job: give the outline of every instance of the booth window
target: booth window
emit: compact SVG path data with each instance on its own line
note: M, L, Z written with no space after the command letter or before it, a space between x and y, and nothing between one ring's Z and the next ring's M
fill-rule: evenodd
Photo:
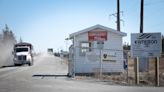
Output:
M90 52L91 50L91 42L81 42L80 45L80 54L84 56L86 53L86 52Z

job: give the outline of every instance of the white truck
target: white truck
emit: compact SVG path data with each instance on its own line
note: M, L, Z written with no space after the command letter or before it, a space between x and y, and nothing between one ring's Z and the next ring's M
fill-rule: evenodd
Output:
M15 66L19 65L28 64L29 66L33 65L33 57L32 50L33 48L32 44L24 42L19 42L21 43L18 43L14 45L14 49L13 53L14 57L13 62L14 60L14 65L17 65Z

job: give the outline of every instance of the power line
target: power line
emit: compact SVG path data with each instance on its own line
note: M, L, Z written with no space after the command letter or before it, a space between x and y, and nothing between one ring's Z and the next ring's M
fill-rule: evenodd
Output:
M146 3L143 5L147 6L159 4L163 4L164 2L164 0L156 1L156 0L153 2Z
M110 21L112 16L113 17L117 18L117 13L114 13L109 15L109 19ZM120 18L120 22L124 23L122 25L124 26L125 25L125 21L124 20ZM122 11L120 11L120 15L123 16L124 14L124 12ZM117 21L116 22L117 24Z

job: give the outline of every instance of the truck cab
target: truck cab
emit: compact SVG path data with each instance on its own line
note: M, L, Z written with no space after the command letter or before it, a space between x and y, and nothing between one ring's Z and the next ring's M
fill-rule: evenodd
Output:
M31 66L33 64L33 60L32 49L32 45L29 43L19 43L14 45L14 50L13 55L14 53L14 59L13 60L15 65L29 64L27 65Z

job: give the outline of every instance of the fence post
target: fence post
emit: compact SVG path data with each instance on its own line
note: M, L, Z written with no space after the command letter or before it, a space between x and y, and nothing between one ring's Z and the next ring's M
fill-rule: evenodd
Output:
M139 57L135 58L135 81L136 85L139 85Z
M129 74L129 58L127 53L127 83L129 83L129 76L128 78Z
M157 87L158 85L159 87L159 57L155 57L155 79L156 83L155 81Z

